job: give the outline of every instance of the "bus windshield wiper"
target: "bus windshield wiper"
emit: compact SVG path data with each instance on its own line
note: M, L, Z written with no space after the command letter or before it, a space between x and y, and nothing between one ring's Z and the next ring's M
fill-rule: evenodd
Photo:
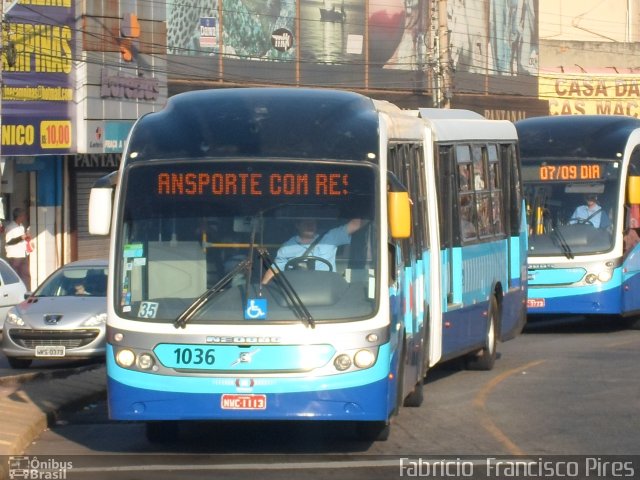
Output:
M241 261L237 266L201 295L177 317L173 324L175 328L185 328L187 323L213 298L223 291L224 289L236 275L244 271L250 272L252 269L254 252L252 250L248 257ZM289 301L295 314L309 327L315 328L315 322L312 316L289 281L279 268L272 260L267 250L263 248L255 248L255 252L257 252L266 268L272 268L275 274L272 280L277 282Z
M558 228L551 230L554 238L558 243L563 252L567 259L573 259L574 257L571 248L567 242L565 238L561 232Z
M228 283L239 273L249 268L252 263L252 259L249 257L240 262L239 264L223 277L215 284L198 297L191 305L178 316L174 322L174 328L185 328L186 325L205 304L223 290Z
M256 250L263 262L266 268L270 269L275 273L271 281L276 281L289 301L295 314L308 326L315 329L315 321L305 305L292 285L271 257L267 250L263 248L257 248Z

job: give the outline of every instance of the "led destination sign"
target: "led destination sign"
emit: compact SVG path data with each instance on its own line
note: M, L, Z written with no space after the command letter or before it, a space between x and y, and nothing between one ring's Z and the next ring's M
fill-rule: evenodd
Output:
M578 181L583 180L588 181L595 180L599 180L603 178L603 166L600 164L563 164L561 165L540 165L538 172L538 180L543 181Z
M262 173L254 172L249 173L243 172L207 172L203 171L171 172L164 171L157 174L156 179L157 192L158 196L248 196L256 197L265 196L304 196L327 197L346 196L350 194L349 186L350 174L331 172L327 173L301 173L279 172Z

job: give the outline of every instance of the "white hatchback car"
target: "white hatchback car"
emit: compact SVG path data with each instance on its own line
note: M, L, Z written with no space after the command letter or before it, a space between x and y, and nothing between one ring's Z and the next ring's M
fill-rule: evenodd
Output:
M25 295L27 288L16 272L12 268L5 260L0 258L0 333L2 333L2 324L5 317L10 308L25 300Z
M107 306L106 295L108 260L84 260L70 263L58 269L45 280L28 298L9 310L4 321L4 328L1 347L12 368L28 368L34 359L44 360L51 359L82 359L105 356L105 327Z

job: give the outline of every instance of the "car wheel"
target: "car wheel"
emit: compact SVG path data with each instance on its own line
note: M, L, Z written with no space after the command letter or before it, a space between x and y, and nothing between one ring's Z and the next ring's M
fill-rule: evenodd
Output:
M25 369L30 367L32 363L33 359L27 359L12 357L7 357L9 365L13 368L16 369Z

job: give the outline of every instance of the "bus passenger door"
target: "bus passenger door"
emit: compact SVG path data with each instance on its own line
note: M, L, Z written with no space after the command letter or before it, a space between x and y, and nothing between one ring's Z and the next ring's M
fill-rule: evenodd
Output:
M640 296L636 295L640 287L640 170L640 148L636 148L631 156L628 169L624 225L623 247L624 251L622 270L623 279L622 292L622 313L640 310Z

